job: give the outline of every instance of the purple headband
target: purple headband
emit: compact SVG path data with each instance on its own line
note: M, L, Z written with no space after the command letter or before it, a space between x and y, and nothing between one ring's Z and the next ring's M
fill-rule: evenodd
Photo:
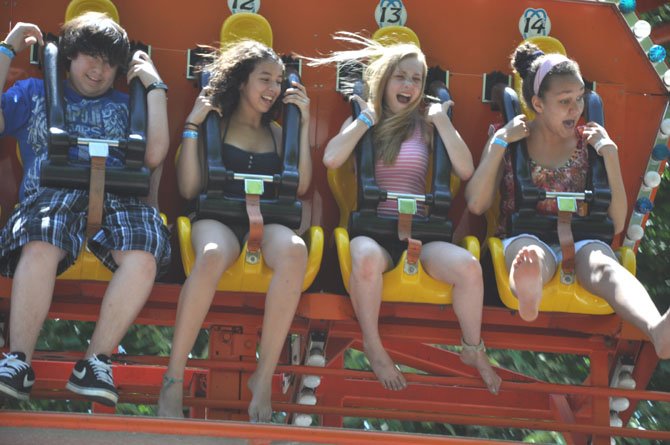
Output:
M534 86L533 90L535 95L539 97L539 92L542 81L551 70L553 68L560 63L570 61L567 57L561 54L555 53L550 54L546 54L544 59L541 63L537 70L534 81Z

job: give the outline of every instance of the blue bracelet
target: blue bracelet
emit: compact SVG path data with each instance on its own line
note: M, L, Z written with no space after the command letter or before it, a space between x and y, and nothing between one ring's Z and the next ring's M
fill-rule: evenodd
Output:
M362 112L357 116L357 119L363 122L368 128L368 129L372 127L373 126L373 122L371 120L367 115Z
M5 46L0 46L0 53L1 53L7 56L10 60L14 58L15 55L13 51L9 48Z
M182 134L182 138L187 139L198 139L198 132L193 130L184 130Z
M501 138L497 137L495 137L493 141L493 144L496 144L502 146L503 148L507 148L508 144L508 142Z

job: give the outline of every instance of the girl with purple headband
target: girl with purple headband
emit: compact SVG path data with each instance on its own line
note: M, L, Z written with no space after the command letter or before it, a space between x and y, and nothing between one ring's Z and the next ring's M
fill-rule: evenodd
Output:
M534 321L537 317L544 284L551 280L560 262L556 251L534 235L526 234L505 238L505 223L514 209L513 170L507 144L526 138L533 183L542 189L566 192L584 191L589 166L587 144L594 147L599 156L603 157L612 197L608 213L613 222L615 233L622 232L626 220L627 202L618 157L617 146L602 126L592 121L578 128L577 124L584 109L584 85L577 62L559 54L543 54L535 44L525 43L517 48L511 57L513 69L522 77L523 100L537 116L529 123L524 115L518 115L492 135L486 144L480 164L468 184L465 193L469 211L480 216L493 205L497 189L501 192L500 223L496 235L504 239L503 243L511 290L519 300L519 314L525 321ZM636 326L650 338L660 358L670 358L670 311L661 315L641 283L618 262L610 246L600 240L583 240L575 243L575 269L577 279L583 288L607 301L622 318ZM539 201L537 211L541 214L554 214L558 212L555 200Z

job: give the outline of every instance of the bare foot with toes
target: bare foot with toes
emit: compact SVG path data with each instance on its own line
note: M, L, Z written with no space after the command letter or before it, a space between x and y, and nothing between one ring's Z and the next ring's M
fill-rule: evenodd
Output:
M249 417L251 423L266 422L270 422L272 417L271 396L272 392L271 383L271 378L264 379L254 373L249 379L247 385L252 393L252 398L248 410Z
M158 416L162 417L179 418L184 418L183 409L183 394L182 379L174 379L164 378L159 397L158 404Z
M398 370L388 354L383 347L370 347L364 346L365 352L371 367L381 384L387 389L396 391L401 390L406 388L407 384L405 379L401 372Z
M502 380L495 372L484 349L480 350L476 350L477 346L473 347L469 347L465 344L460 356L462 362L477 369L488 389L490 393L497 395L502 382Z
M519 313L522 319L526 321L534 321L538 315L539 306L542 295L542 281L540 261L536 251L532 249L523 248L518 253L513 262L510 272L510 287L519 300Z

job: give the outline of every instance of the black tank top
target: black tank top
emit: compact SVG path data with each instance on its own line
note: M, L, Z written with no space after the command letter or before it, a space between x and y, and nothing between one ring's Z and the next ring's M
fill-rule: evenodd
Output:
M282 161L277 152L277 147L273 132L269 126L267 128L270 133L273 142L274 152L256 153L252 153L225 142L230 120L227 121L222 140L222 160L227 170L231 170L237 173L248 173L270 175L281 173L282 169ZM224 195L239 197L244 195L244 185L243 181L235 180L236 181L227 182L224 188ZM276 194L275 186L271 183L265 182L262 198L274 198Z

